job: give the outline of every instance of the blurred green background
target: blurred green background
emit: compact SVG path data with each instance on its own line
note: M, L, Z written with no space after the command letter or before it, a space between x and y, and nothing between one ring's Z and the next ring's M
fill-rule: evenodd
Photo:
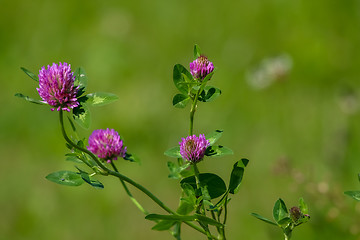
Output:
M196 42L218 69L210 83L222 90L222 96L210 104L201 104L195 118L195 134L206 133L218 129L225 130L220 143L233 149L234 156L210 159L199 164L200 171L216 173L227 180L233 163L243 157L250 159L240 191L231 201L227 225L227 239L282 239L281 231L250 216L251 211L271 218L273 204L279 197L283 198L289 207L297 205L299 197L304 197L310 208L311 221L296 229L292 239L360 239L360 205L342 193L347 190L360 190L357 174L360 170L359 80L360 72L360 2L355 0L340 1L332 0L303 1L299 0L187 1L49 1L1 0L0 5L0 72L1 86L0 150L2 157L0 164L0 205L0 239L55 239L171 239L170 233L151 231L153 223L146 220L126 196L118 181L111 178L99 178L105 185L105 189L97 190L85 185L76 188L57 185L44 179L48 173L60 170L74 170L73 163L64 161L66 150L61 136L57 114L46 107L31 104L13 96L17 91L38 99L36 84L21 71L20 66L36 72L44 65L61 62L70 62L73 68L83 66L89 77L88 92L101 91L117 93L121 100L102 108L92 108L92 121L90 129L80 131L85 137L98 128L115 128L124 138L129 151L138 155L142 160L142 166L123 161L117 162L120 170L154 192L161 199L173 208L177 207L180 190L178 181L167 179L166 161L172 160L163 155L164 150L175 145L188 131L188 109L175 109L170 102L177 91L172 82L172 68L177 62L186 66L193 60L192 47ZM267 58L286 53L292 60L292 69L282 81L273 81L268 87L260 89L252 87L247 76ZM165 213L132 187L134 194L150 212ZM202 235L184 226L183 239L205 239Z

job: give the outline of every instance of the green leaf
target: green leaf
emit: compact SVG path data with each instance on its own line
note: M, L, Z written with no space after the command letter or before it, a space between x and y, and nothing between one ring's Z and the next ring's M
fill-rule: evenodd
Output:
M279 225L283 228L288 226L292 221L290 217L286 217L282 219L278 222L278 226Z
M201 56L201 52L200 48L196 43L194 46L194 57L195 59Z
M104 186L101 182L97 180L92 178L88 173L82 170L77 167L76 167L79 171L81 178L87 183L95 188L99 189L103 189L104 187Z
M31 78L37 82L39 81L39 80L38 76L33 73L25 68L24 67L20 67L21 70L25 72L25 74L26 74Z
M198 221L201 221L203 223L219 227L223 227L224 225L219 222L215 221L215 220L199 214L195 214L196 217Z
M304 202L303 198L300 198L299 201L299 207L302 214L308 214L308 207L306 203Z
M192 76L190 72L183 66L181 64L177 64L174 66L173 73L173 80L176 87L180 92L186 95L188 94L189 88L188 84L184 79L182 75L182 73L186 75L191 82L194 81Z
M76 156L70 156L72 155L66 157L66 161L69 161L77 163L83 163L83 161L82 161Z
M170 157L181 158L182 158L181 154L180 153L180 146L176 146L176 147L171 148L164 152L165 155Z
M190 99L189 97L183 94L176 94L173 99L173 106L177 107L178 108L185 108L187 105Z
M343 193L347 195L358 201L360 201L360 191L347 191Z
M245 168L248 164L249 162L249 160L245 158L243 158L239 161L238 162L238 166L241 167Z
M88 78L87 78L85 70L81 67L80 67L76 69L74 73L75 77L75 82L73 83L77 86L80 86L80 88L86 88L88 80Z
M276 222L279 224L280 221L285 218L289 216L287 208L284 202L280 197L276 202L273 209L273 216Z
M88 98L86 99L86 103L91 105L94 106L102 106L113 102L117 100L118 100L118 96L114 94L110 93L100 92L95 92L97 93L92 93L88 94L84 97Z
M167 166L170 172L170 175L169 173L168 178L177 179L181 178L181 176L178 170L178 166L176 166L176 164L172 162L168 161L170 162L167 162Z
M46 105L47 104L46 102L34 99L31 98L20 93L16 93L15 96L23 99L29 102L42 105Z
M177 221L167 220L162 220L158 222L152 229L152 230L161 231L169 230L176 222Z
M146 216L145 219L150 220L165 220L182 221L200 221L206 224L212 225L220 227L224 227L222 226L224 225L212 219L205 216L199 214L195 214L190 216L176 215L164 215L154 214L150 214Z
M129 161L131 162L135 162L139 164L141 164L141 162L140 158L133 154L127 153L126 152L124 159Z
M215 131L208 134L206 134L205 138L206 136L206 138L210 143L210 145L212 145L216 142L217 142L220 137L222 136L223 130L215 130Z
M88 129L90 125L91 120L90 116L90 112L87 106L88 105L83 104L73 109L73 117L76 123L80 125L82 127L86 129Z
M251 215L262 221L263 221L272 225L278 226L276 223L260 215L255 213L251 213Z
M171 233L174 237L175 239L180 240L181 240L181 235L180 237L181 231L181 222L176 222L175 227L174 225L174 229Z
M202 92L201 93L199 97L199 101L206 102L210 102L214 100L220 96L221 94L221 90L217 88L209 86L206 86Z
M186 170L189 168L190 164L191 163L186 163L180 166L179 166L172 162L167 162L168 170L169 168L170 174L169 173L168 177L174 179L179 179L183 177L185 176L183 175L191 174L189 173L193 171Z
M195 209L194 204L187 199L181 199L180 202L179 206L176 212L181 215L185 215L190 213Z
M240 185L242 181L244 172L244 167L246 167L242 165L242 162L238 161L233 165L233 169L231 173L229 187L229 192L232 194L234 194L238 192Z
M60 171L49 174L45 178L51 181L62 185L73 186L78 186L84 183L84 181L80 175L80 174L74 172L68 171Z
M224 181L218 176L214 174L210 173L200 173L199 176L200 183L200 187L205 188L207 188L207 190L211 198L212 199L216 198L220 196L226 192L226 185ZM197 189L196 183L195 176L191 176L181 180L181 184L187 183L191 185L194 189Z
M233 151L230 149L226 147L219 145L217 146L209 146L206 150L205 155L208 156L220 156L233 154Z
M184 183L185 184L181 184L181 186L183 190L183 196L181 197L179 206L176 212L181 215L186 215L192 212L195 208L197 200L194 189L190 184Z

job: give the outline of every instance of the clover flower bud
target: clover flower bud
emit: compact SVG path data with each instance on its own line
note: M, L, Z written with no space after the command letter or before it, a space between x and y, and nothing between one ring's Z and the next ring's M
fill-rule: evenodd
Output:
M209 61L207 57L202 55L192 62L190 64L190 72L194 78L198 79L201 81L210 73L214 70L214 68L213 63Z
M179 142L180 146L180 153L183 158L191 162L196 163L202 160L204 157L206 149L210 144L208 140L207 141L204 134L200 134L198 138L196 135L189 136L185 138L184 139L183 137L181 142Z
M127 148L123 145L123 141L120 139L120 135L113 129L108 128L104 130L102 129L94 130L93 132L89 137L87 149L96 155L100 158L106 160L109 164L113 160L117 160L118 157L125 157Z
M54 62L52 66L48 65L46 69L44 65L40 70L38 75L39 79L39 87L37 90L41 98L47 103L54 108L50 109L53 110L57 109L57 111L64 110L70 112L70 109L79 106L79 103L76 96L79 88L74 86L75 77L71 69L71 65L64 62L62 65L62 63L56 64Z
M291 219L292 219L294 223L295 223L303 217L303 213L301 212L300 208L295 206L296 207L293 207L289 210Z

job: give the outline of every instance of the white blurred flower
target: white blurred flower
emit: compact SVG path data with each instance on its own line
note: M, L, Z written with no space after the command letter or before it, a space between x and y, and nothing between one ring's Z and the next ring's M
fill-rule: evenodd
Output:
M275 57L263 59L259 65L246 73L246 79L249 85L256 89L261 89L265 88L269 86L273 83L277 81L283 80L288 75L292 68L292 60L290 56L286 54L283 54Z

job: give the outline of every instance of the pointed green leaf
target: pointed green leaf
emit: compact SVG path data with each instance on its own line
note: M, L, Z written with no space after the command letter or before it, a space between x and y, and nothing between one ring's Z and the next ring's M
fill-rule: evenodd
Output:
M239 161L238 162L238 167L243 167L244 168L248 165L249 161L248 159L244 158L243 158Z
M196 204L196 200L195 191L190 184L185 183L181 185L181 186L183 190L183 196L181 197L179 206L176 212L181 215L186 215L192 212L195 208Z
M135 162L139 164L141 164L141 162L140 158L133 154L127 153L126 152L124 159L129 161L131 162Z
M205 136L208 141L209 141L210 145L212 145L216 142L217 142L220 137L222 136L223 130L215 130L215 131L208 134L205 135L207 136Z
M299 201L299 207L302 214L308 214L308 207L306 203L304 202L303 198L300 198Z
M23 99L29 102L42 105L46 105L47 103L43 101L37 100L24 95L20 93L16 93L15 96Z
M174 237L175 239L180 240L181 240L181 222L176 222L176 223L172 232L171 233Z
M76 69L74 73L75 77L75 83L74 81L75 86L80 86L80 88L86 88L88 80L88 78L87 78L85 70L81 67L80 67Z
M91 120L90 116L90 112L88 108L85 104L83 104L73 109L73 117L76 123L80 125L82 127L86 129L88 129L90 125Z
M177 221L167 220L162 220L158 222L152 229L152 230L161 231L169 230L176 222Z
M82 161L76 156L67 156L66 159L66 161L69 161L77 163L83 163L83 161Z
M183 77L182 74L185 74L191 82L194 81L192 76L190 72L183 66L181 64L177 64L174 66L173 73L173 80L175 85L180 92L186 95L187 95L189 90L189 86L187 82L186 83Z
M78 186L84 183L84 181L81 177L80 174L74 172L68 171L60 171L49 174L45 178L51 181L62 185L73 186Z
M186 163L180 166L179 166L172 162L167 162L168 170L169 168L170 174L169 173L168 177L174 179L179 179L183 177L188 174L190 174L191 171L188 170L190 163Z
M280 221L285 218L289 216L287 208L284 202L280 197L276 202L273 209L273 216L276 222L279 224Z
M181 177L181 176L178 170L178 166L174 163L169 161L168 163L167 161L167 166L170 172L170 175L169 173L168 178L175 179L180 179Z
M286 217L282 219L278 222L278 226L279 225L283 228L287 227L292 221L290 217Z
M39 81L39 80L38 76L33 73L25 68L24 67L20 67L21 70L25 72L25 74L26 74L31 78L37 82Z
M93 187L99 189L103 189L104 187L104 185L99 181L95 179L94 179L87 174L83 174L82 172L81 176L84 181Z
M347 195L358 201L360 201L360 191L347 191L343 193Z
M242 163L239 164L240 161L239 161L234 164L233 169L231 173L229 187L229 192L232 194L234 194L238 192L240 185L242 181L244 172L244 168L242 165Z
M221 90L217 88L209 86L206 86L202 92L199 97L199 101L206 102L210 102L214 100L220 96L221 94Z
M93 178L86 172L77 167L76 167L79 171L79 173L82 179L87 183L95 188L102 189L104 188L104 185L99 181Z
M85 97L87 98L86 103L91 105L94 106L102 106L113 102L117 100L118 100L118 96L114 94L110 93L101 92L97 92L95 93L91 93L86 95Z
M199 214L197 214L193 215L197 218L197 221L199 221L203 223L219 227L223 227L224 225L219 222L218 222L215 220Z
M220 156L233 154L233 151L230 149L226 147L219 145L217 146L209 146L206 150L205 155L208 156Z
M181 158L182 158L181 154L180 153L180 146L176 146L176 147L171 148L164 152L165 155L170 157Z
M185 108L187 105L190 99L187 95L181 94L176 94L173 99L173 106L177 107L178 108Z
M209 194L211 199L217 198L226 192L226 185L224 181L218 176L214 174L210 173L200 173L199 176L200 183L200 187L205 188L206 188ZM182 184L186 183L189 184L195 189L197 188L196 183L195 176L192 176L182 179L180 183Z
M201 52L200 48L196 43L194 46L194 57L195 59L201 56Z
M277 226L277 224L270 220L260 215L255 213L252 213L250 214L260 220L270 224L273 225Z
M190 213L195 209L194 204L187 199L181 199L180 202L179 206L176 212L181 215L186 215Z

